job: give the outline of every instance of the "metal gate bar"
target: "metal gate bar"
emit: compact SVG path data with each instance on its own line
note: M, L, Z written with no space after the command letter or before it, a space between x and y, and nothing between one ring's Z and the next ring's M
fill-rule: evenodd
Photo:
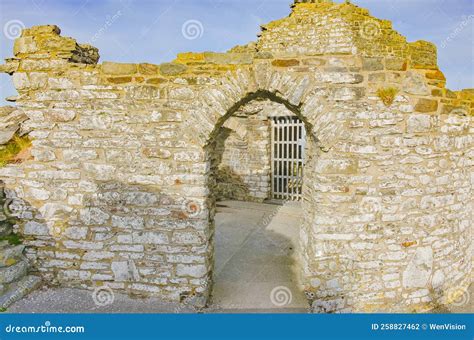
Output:
M304 155L306 136L304 125L302 121L296 116L285 116L283 117L273 117L271 129L271 142L272 148L271 152L272 172L272 195L274 199L291 200L301 200L302 194Z

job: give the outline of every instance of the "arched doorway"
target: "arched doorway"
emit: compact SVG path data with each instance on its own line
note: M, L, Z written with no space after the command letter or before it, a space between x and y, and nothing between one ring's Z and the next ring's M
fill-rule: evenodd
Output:
M281 309L288 312L292 311L301 312L307 309L307 300L303 294L300 228L305 218L303 205L308 204L308 199L304 200L304 189L303 172L305 148L311 147L312 142L306 143L306 127L297 109L276 96L263 92L256 96L250 95L233 108L217 126L206 147L207 160L210 169L208 181L209 195L210 224L214 231L211 243L214 250L214 270L212 276L213 284L211 308L240 311Z

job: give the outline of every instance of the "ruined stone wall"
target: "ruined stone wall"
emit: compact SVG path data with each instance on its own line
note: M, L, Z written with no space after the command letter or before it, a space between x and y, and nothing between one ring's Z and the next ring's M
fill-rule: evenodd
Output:
M215 152L222 153L222 159L219 166L218 173L218 193L216 194L219 199L232 199L261 202L271 196L270 179L271 164L270 163L270 127L268 119L260 117L253 116L239 118L235 117L231 117L227 122L239 125L245 130L245 134L241 136L232 129L228 136L222 143L222 149Z
M408 43L385 22L380 22L352 4L296 4L290 17L267 25L258 43L237 48L228 53L181 53L174 62L160 65L103 63L95 65L97 50L60 36L56 26L43 26L25 30L15 44L15 56L1 68L11 75L19 94L16 105L30 118L33 160L0 168L0 178L34 212L18 226L28 246L27 254L37 270L51 282L71 286L93 287L104 284L128 292L199 304L206 302L212 285L215 182L212 163L217 137L227 120L247 103L263 98L283 105L305 122L309 142L303 189L304 222L301 228L301 263L305 289L314 311L421 311L449 302L453 295L470 284L472 269L472 223L474 174L472 92L454 93L446 89L444 75L437 69L435 47L427 42ZM367 20L379 22L381 32L371 40L359 30Z

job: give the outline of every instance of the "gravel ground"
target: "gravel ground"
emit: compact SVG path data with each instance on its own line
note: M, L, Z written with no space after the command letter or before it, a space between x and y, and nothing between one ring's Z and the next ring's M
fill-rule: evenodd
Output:
M211 305L210 307L200 311L194 309L190 307L184 307L175 303L164 302L155 298L134 298L123 294L106 292L94 299L92 291L70 288L52 288L44 287L31 293L23 299L15 303L7 309L7 313L194 313L198 312L209 313L307 313L308 309L298 308L247 309L229 309ZM440 307L433 311L435 313L474 313L474 305L472 299L474 295L474 285L471 285L469 292L459 304L446 307ZM94 302L104 303L103 307L98 305Z
M198 312L211 313L264 313L268 312L275 313L304 313L308 311L300 308L258 309L222 309L217 306L211 306L201 311L195 309L190 307L184 307L175 303L164 302L155 298L134 298L123 294L115 293L108 291L102 291L102 295L94 295L92 291L72 288L50 288L44 287L31 293L21 300L15 303L6 310L10 313L194 313ZM105 305L100 306L101 303Z

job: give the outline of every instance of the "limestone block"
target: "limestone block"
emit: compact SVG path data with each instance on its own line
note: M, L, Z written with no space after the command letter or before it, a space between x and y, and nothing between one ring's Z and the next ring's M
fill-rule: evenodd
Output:
M76 116L76 115L75 111L71 110L61 109L50 109L45 112L45 118L50 120L54 122L65 122L72 121Z
M25 235L33 235L42 236L49 235L49 228L44 224L33 221L30 221L26 223L24 227L23 232Z
M73 208L65 204L59 203L46 203L41 208L40 206L39 211L43 217L44 218L48 220L49 219L54 219L58 218L62 216L67 216L71 211L72 213Z
M147 75L157 75L159 72L159 66L157 65L146 63L142 63L138 65L138 70L140 74Z
M29 36L25 36L23 37L17 38L14 43L13 52L15 56L19 55L20 54L27 54L34 53L38 51L38 47L36 43L33 38L33 37Z
M272 61L272 65L276 67L286 67L297 66L299 65L299 61L295 59L277 59Z
M84 163L83 165L84 169L92 175L95 179L103 181L107 181L112 179L116 170L116 167L111 165L102 164L90 163Z
M89 228L81 227L69 227L64 230L64 234L69 238L77 240L80 239L85 239L87 235L88 229Z
M432 273L433 261L433 251L431 247L421 247L417 248L415 253L412 257L406 268L403 273L402 277L403 287L408 288L426 288Z
M112 215L112 226L124 229L133 229L138 230L143 229L144 225L144 222L142 217L127 216L118 216L114 215L113 217Z
M183 73L188 69L185 65L173 63L164 63L159 66L160 72L162 75L169 76L173 76L178 75Z
M433 275L432 279L431 280L431 284L434 289L438 289L442 287L444 285L445 281L445 276L442 270L437 270Z
M166 233L162 232L140 232L138 233L134 232L132 236L133 240L133 242L143 244L167 244L169 243L169 239Z
M438 102L437 100L422 98L420 99L419 99L415 106L415 111L422 112L433 112L437 111L438 107Z
M116 255L112 252L108 251L88 251L84 254L83 258L84 260L89 261L97 261L106 259L110 259L114 257Z
M28 196L36 200L43 201L49 199L50 195L50 192L46 190L37 188L29 188L27 192Z
M30 87L33 89L37 89L45 87L48 81L48 74L44 72L30 72L29 75Z
M135 265L134 266L134 261L131 260L127 261L113 261L111 267L114 274L114 276L115 280L120 282L121 281L138 280L139 278L139 274Z
M102 210L98 208L90 207L92 208L81 209L80 211L80 215L81 221L87 225L95 225L93 224L101 225L106 223L110 217L110 215Z
M407 68L407 63L405 59L403 58L386 58L385 61L385 65L387 70L398 71L405 71Z
M27 260L22 260L11 266L7 267L0 268L0 284L6 284L10 283L19 279L27 274L28 265L26 261Z
M101 68L103 73L113 75L120 75L135 74L137 71L137 65L135 64L120 63L110 62L104 62Z
M30 28L24 29L22 32L22 36L31 37L29 36L46 35L58 35L62 32L61 31L59 27L55 25L36 25L38 26L33 26Z
M195 232L177 231L173 233L173 237L172 239L173 243L182 244L202 244L204 241L204 237L200 235Z
M22 257L25 246L23 245L6 245L0 249L0 267L5 267L10 266L18 262Z
M29 78L28 80L28 75L25 73L14 73L12 77L13 85L14 85L16 89L20 90L28 88L30 85Z
M410 115L407 120L407 133L427 132L430 131L431 127L431 116L429 115L417 114L415 115Z
M196 265L182 264L178 264L177 267L177 275L180 276L188 276L198 278L203 277L207 274L207 269L205 265Z
M39 161L46 161L44 162L55 160L56 158L55 154L52 150L46 149L35 148L31 150L31 153L34 158Z
M413 71L407 71L405 77L402 83L402 90L409 94L420 95L429 95L430 91L425 81L425 77L421 74L417 72Z
M363 58L362 61L362 69L366 71L379 71L384 69L384 67L382 58Z
M66 248L84 250L100 250L104 247L102 242L97 242L77 241L67 240L63 242L63 243Z

